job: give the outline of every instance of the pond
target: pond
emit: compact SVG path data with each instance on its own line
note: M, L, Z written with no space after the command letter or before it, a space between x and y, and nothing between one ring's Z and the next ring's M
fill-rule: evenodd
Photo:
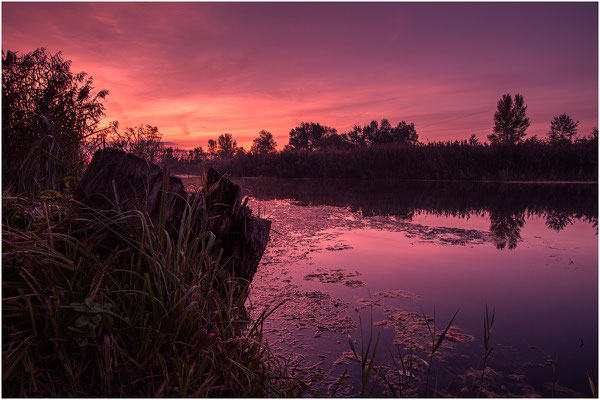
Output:
M482 396L590 397L589 374L596 382L598 357L598 267L597 184L420 182L316 180L289 180L265 178L247 178L234 181L243 187L253 213L273 221L270 241L253 283L248 308L254 315L282 303L266 320L263 332L275 352L285 358L310 385L307 396L343 396L440 395L475 397L480 390ZM350 342L359 354L371 339L369 359L377 342L374 365L368 384L362 385L361 364L355 359ZM486 310L495 316L487 349L491 349L481 383L484 355L484 321ZM443 342L430 359L432 344L429 328L441 334L458 310ZM411 371L401 364L413 360Z

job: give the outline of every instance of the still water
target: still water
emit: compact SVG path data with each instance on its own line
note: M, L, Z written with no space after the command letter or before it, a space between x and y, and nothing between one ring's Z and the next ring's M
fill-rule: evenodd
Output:
M248 178L236 181L249 197L253 213L273 220L271 239L253 283L249 308L255 315L267 307L283 303L266 321L263 332L275 351L292 365L311 386L306 395L329 396L345 370L347 374L335 396L393 395L382 378L362 388L360 364L353 358L349 339L359 353L372 336L372 347L379 336L375 365L399 394L423 396L429 369L428 394L474 397L482 385L482 395L497 396L590 397L588 374L597 382L598 348L598 259L597 184L554 184L324 181ZM495 316L489 348L493 347L481 385L481 374L484 352L483 328L486 305ZM458 314L430 366L431 341L428 326L442 332L458 309ZM414 356L410 386L399 359L406 360L409 352Z

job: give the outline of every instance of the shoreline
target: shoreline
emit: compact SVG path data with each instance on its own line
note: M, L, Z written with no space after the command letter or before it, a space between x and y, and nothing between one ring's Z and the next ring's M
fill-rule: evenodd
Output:
M598 181L539 181L525 180L527 181L510 180L506 181L502 180L446 180L424 179L399 179L387 178L365 179L341 178L289 178L266 176L254 176L246 177L230 176L230 179L269 179L292 180L310 180L333 181L365 181L400 182L437 182L460 183L491 183L514 184L598 184ZM201 175L181 174L174 174L173 176L183 179L201 178Z

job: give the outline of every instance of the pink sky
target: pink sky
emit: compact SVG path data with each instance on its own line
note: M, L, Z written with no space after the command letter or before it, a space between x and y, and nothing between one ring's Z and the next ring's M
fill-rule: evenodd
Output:
M146 124L157 125L166 143L185 148L206 145L206 141L228 131L247 149L262 128L273 133L280 149L288 142L289 131L304 120L336 127L340 133L375 119L388 118L393 125L402 120L414 122L421 141L464 139L474 133L483 140L492 130L495 105L503 93L523 93L531 122L528 135L546 136L551 118L565 112L580 122L579 133L587 136L598 123L598 3L182 3L2 3L2 49L27 52L43 46L53 53L61 50L65 58L72 60L72 71L92 74L97 89L108 89L106 122L117 119L122 127Z

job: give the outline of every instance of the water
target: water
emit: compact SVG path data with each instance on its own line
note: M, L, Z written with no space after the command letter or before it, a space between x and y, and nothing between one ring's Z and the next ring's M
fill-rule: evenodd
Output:
M598 358L598 263L597 184L487 184L427 182L371 182L258 179L237 180L251 198L250 208L273 221L271 239L253 283L249 308L254 313L284 301L265 323L265 335L277 353L288 358L311 385L308 395L328 395L345 369L349 374L336 396L361 396L360 366L352 359L348 334L357 350L367 343L372 329L373 343L380 334L375 364L383 366L381 370L401 391L399 368L390 359L406 358L409 348L415 354L413 383L406 393L423 397L431 342L425 318L441 332L459 310L446 340L432 362L428 396L436 389L442 394L473 397L478 389L483 353L483 320L486 305L496 311L491 343L494 347L486 372L482 394L490 396L542 396L577 397L590 395L587 373L596 381ZM380 378L373 390L373 396L392 395Z

